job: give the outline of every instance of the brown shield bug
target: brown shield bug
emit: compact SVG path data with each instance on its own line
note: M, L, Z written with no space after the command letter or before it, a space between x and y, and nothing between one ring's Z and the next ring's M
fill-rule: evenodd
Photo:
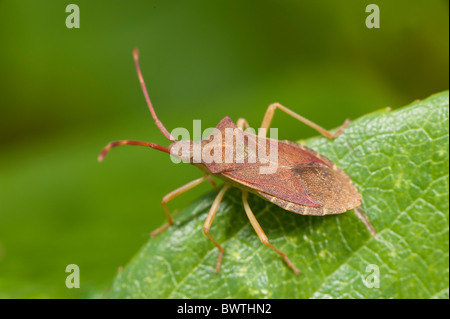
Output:
M99 155L98 160L101 162L111 148L121 145L138 145L150 147L170 154L200 168L205 175L169 193L163 198L161 203L168 219L168 223L152 232L152 237L165 230L174 223L166 204L172 199L207 180L215 187L212 175L224 181L224 185L215 198L205 221L203 231L219 250L215 272L219 272L224 249L212 236L209 231L223 196L230 187L241 188L244 209L254 229L262 242L280 255L291 269L298 275L299 271L284 253L271 244L255 217L247 201L248 192L253 193L287 210L298 214L320 216L343 213L353 208L371 233L375 233L367 218L355 208L361 204L362 198L346 173L337 167L335 163L313 150L298 143L267 138L266 134L276 109L280 110L313 128L328 138L336 138L349 123L348 119L334 134L280 104L274 103L268 107L257 135L249 131L249 125L245 119L240 119L235 123L228 117L223 118L216 127L213 134L198 142L188 141L177 141L168 131L157 117L149 97L139 65L137 48L133 53L139 79L146 101L156 125L166 138L172 142L167 148L158 144L126 140L109 143ZM209 155L208 160L196 158L196 149L201 151L208 150L204 155ZM267 158L267 149L277 149L275 158ZM233 138L227 138L227 132L233 134ZM277 168L267 173L271 165Z

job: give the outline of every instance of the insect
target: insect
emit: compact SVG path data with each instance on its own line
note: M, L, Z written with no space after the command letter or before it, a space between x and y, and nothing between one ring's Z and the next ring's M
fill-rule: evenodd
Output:
M294 142L267 138L266 134L276 110L278 109L313 128L328 138L336 138L349 123L348 119L334 134L278 103L271 104L265 114L258 135L248 132L249 123L241 117L235 124L229 117L222 118L215 130L216 134L212 134L199 142L176 140L158 118L149 97L139 64L138 50L134 48L133 55L137 72L147 105L157 126L164 136L172 143L167 147L153 143L125 140L109 143L99 155L98 160L102 161L111 148L121 145L137 145L144 146L168 153L198 167L204 172L204 176L188 183L164 196L161 203L167 218L167 223L151 233L153 237L173 225L173 219L166 205L170 200L208 180L215 187L215 182L210 176L214 176L224 181L224 185L218 193L211 206L203 227L204 234L212 241L219 251L215 271L219 272L224 250L210 233L210 228L219 206L225 194L230 187L241 188L243 206L251 224L262 242L276 252L296 274L300 272L289 259L285 253L272 245L254 215L248 203L248 192L253 193L289 211L300 214L320 216L343 213L361 205L362 197L346 173L330 160L312 149ZM212 161L195 161L195 144L212 149L219 155ZM261 145L267 148L276 147L278 156L274 159L264 160L256 157L255 149ZM261 174L261 168L275 163L277 169L269 174ZM228 141L225 135L227 131L233 130L237 138ZM238 138L244 141L243 152L239 153L236 146ZM226 153L231 151L233 162L223 160ZM366 225L367 219L362 218Z

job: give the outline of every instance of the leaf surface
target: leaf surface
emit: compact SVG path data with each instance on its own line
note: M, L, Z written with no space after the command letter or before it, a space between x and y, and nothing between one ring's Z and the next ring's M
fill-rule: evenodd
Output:
M296 215L250 194L249 201L254 213L271 242L285 253L302 272L297 277L276 253L261 243L247 219L241 200L240 190L234 188L228 192L220 206L210 232L225 249L220 274L214 272L218 251L201 229L216 192L212 192L199 199L175 216L175 225L165 232L148 241L116 278L107 296L113 298L449 298L449 291L449 154L448 92L443 92L395 111L384 110L369 114L355 121L337 139L313 138L304 143L332 160L352 178L363 197L361 208L377 231L377 236L371 236L361 220L351 211L338 215L320 217Z

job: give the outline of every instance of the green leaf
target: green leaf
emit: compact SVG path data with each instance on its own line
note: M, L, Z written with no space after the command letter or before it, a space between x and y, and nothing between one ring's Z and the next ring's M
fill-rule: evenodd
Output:
M319 217L298 215L284 210L255 196L249 196L249 202L259 222L272 243L284 252L302 272L297 276L276 253L261 243L246 217L238 189L231 189L225 197L216 216L210 232L225 249L220 274L214 272L218 251L210 240L203 234L202 227L215 193L208 194L175 216L175 225L146 244L116 278L107 296L114 298L398 298L449 298L449 203L449 122L448 92L443 92L395 111L384 110L367 115L355 121L336 139L314 138L304 143L331 159L348 173L363 196L362 209L378 233L373 238L353 211L338 215ZM379 289L375 284L378 277Z

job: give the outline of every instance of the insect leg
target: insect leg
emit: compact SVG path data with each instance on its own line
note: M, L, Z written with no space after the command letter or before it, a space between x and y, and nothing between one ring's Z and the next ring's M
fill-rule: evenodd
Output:
M267 133L267 129L268 129L273 118L275 110L279 109L298 120L314 129L323 135L328 138L335 138L342 133L345 128L351 121L347 119L336 131L337 132L332 133L311 121L303 117L282 105L278 103L272 103L268 108L265 114L261 127L266 130L260 130L261 135L265 137Z
M242 198L244 206L244 208L249 219L251 223L262 243L272 249L281 256L290 268L298 275L300 272L292 263L285 254L270 243L268 239L263 230L256 219L249 205L247 200L248 192L246 191L242 191Z
M225 186L220 190L213 203L206 219L203 228L203 230L205 234L214 244L218 249L219 251L219 255L217 260L216 269L216 273L220 272L220 267L223 254L223 247L213 238L209 232L211 225L216 213L225 193L232 186L229 184L225 184Z
M239 118L236 123L237 127L242 129L243 130L249 128L250 126L246 119L244 118Z
M206 176L208 180L211 184L216 191L217 189L217 185L214 180L210 175L206 175Z
M162 232L172 225L173 224L173 220L169 211L166 205L169 201L173 199L179 195L189 190L207 180L212 180L212 178L208 175L206 175L202 177L192 181L169 193L165 196L163 198L161 202L161 204L166 214L168 221L169 222L155 230L151 233L152 238L153 237Z
M377 236L376 235L376 233L375 229L370 222L370 221L368 218L359 208L355 207L354 210L354 211L357 216L364 224L366 228L372 236L373 237Z

